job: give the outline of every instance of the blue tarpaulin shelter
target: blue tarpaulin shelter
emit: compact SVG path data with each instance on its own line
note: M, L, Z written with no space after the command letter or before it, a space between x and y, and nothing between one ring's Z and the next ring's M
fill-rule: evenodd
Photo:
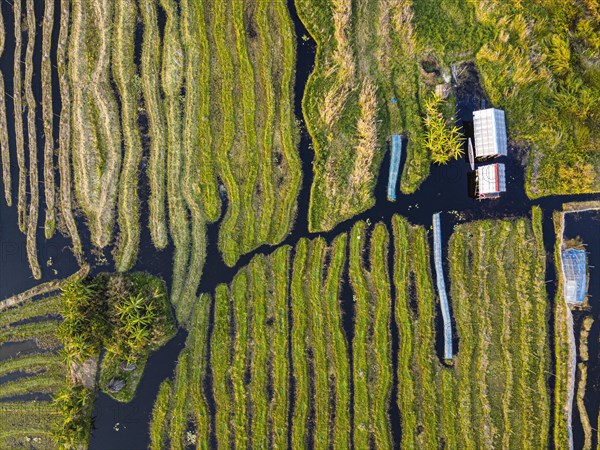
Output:
M401 135L397 134L393 134L391 138L391 156L389 173L387 194L388 200L392 201L396 201L396 188L401 156L402 146L402 142Z
M587 256L585 250L571 248L562 251L561 256L564 281L564 296L567 303L577 304L583 302L585 298L587 289Z

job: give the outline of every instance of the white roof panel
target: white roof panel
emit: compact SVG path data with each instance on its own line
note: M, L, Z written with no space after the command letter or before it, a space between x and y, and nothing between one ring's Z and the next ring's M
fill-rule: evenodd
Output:
M504 164L498 163L477 167L477 175L478 191L479 195L498 194L502 192L506 192L506 185L505 168Z
M475 146L475 157L482 157L502 155L507 155L507 138L505 120L505 115L503 110L492 108L474 111L473 115Z

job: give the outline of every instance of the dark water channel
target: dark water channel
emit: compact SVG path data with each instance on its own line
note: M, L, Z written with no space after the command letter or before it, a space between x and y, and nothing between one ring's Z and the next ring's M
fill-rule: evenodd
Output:
M544 244L549 257L547 276L550 302L554 302L555 276L552 255L554 243L554 230L551 220L552 210L560 209L564 201L595 199L599 196L554 197L531 201L525 195L523 166L511 150L505 160L508 192L497 200L478 201L468 195L468 176L470 169L467 159L455 161L445 166L433 166L429 177L417 192L411 195L400 195L396 203L387 202L386 189L389 153L385 155L376 189L376 204L371 209L339 225L329 232L312 234L308 232L308 204L313 174L309 135L302 126L300 150L304 178L299 198L297 219L294 228L282 244L294 245L300 238L322 236L329 241L340 233L349 231L356 220L382 221L389 226L393 215L400 214L415 224L431 227L432 213L442 211L443 246L445 250L453 227L456 223L480 219L529 216L532 205L540 205L544 212ZM135 399L128 404L121 404L102 393L98 394L94 408L94 425L89 446L93 449L145 449L148 444L148 422L160 382L173 374L179 352L184 347L186 332L180 331L176 337L164 347L150 356ZM25 237L17 228L16 192L18 176L14 135L14 115L12 111L14 34L12 5L5 0L1 5L6 33L6 45L0 63L7 93L6 102L12 166L14 205L9 209L2 200L0 208L0 299L28 289L40 282L32 279L25 252ZM211 292L220 283L229 283L237 271L248 263L255 254L272 252L276 246L264 246L245 256L232 268L225 266L217 249L218 223L208 227L207 259L200 288L200 292ZM170 285L172 266L172 245L160 252L153 247L146 224L148 191L146 175L141 175L142 229L139 257L134 270L143 270L163 277ZM49 241L45 240L41 229L37 240L44 281L66 276L76 271L78 266L69 249L70 241L58 233ZM306 82L314 66L315 46L311 39L303 39L308 33L299 19L291 0L289 5L297 36L297 53L295 111L297 117L302 118L301 102ZM598 345L600 322L599 317L590 336L590 376L587 395L592 424L596 426L600 387L600 357ZM458 92L458 117L463 120L465 132L471 134L470 112L479 105L483 96L475 84L471 90L462 85ZM351 289L342 290L343 324L347 337L353 336L353 305ZM41 102L39 77L41 60L41 28L38 27L34 73L35 99ZM394 390L390 410L395 443L399 443L401 435L399 411L395 403ZM87 259L95 265L94 272L106 271L112 267L110 251L105 251L106 265L98 264L99 258L88 254ZM58 135L58 117L60 110L56 71L54 71L55 140ZM38 160L43 160L43 142L41 110L38 106ZM596 267L600 268L600 247L590 237L588 250L594 255ZM79 216L77 224L86 248L91 248L84 220ZM392 323L392 347L394 354L394 373L398 344L397 327ZM36 2L36 14L39 25L43 16L43 2ZM590 284L591 304L600 293ZM595 221L577 233L583 234L587 230L593 235ZM40 200L40 225L43 220L43 188ZM574 430L579 443L583 441L580 426ZM56 1L55 28L59 22L58 2ZM52 43L55 50L58 37L56 28ZM592 280L598 283L598 273L596 268ZM55 67L56 55L54 49L51 58ZM441 356L441 339L438 339L438 352ZM599 309L593 307L593 312L597 317Z

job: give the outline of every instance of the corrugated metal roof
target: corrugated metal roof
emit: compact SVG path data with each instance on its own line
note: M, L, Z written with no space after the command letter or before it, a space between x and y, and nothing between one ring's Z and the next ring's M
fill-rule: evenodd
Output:
M474 111L473 118L475 145L475 157L481 157L503 155L507 155L507 139L504 110L492 108Z
M477 175L478 191L479 195L498 194L502 192L506 192L506 187L505 166L501 163L488 164L490 165L481 166L477 168Z

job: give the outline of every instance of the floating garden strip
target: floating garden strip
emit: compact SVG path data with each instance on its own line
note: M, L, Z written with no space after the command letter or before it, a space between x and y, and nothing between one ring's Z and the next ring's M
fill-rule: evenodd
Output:
M291 438L292 448L303 448L307 447L309 428L308 419L309 407L314 401L310 396L310 379L308 354L306 346L309 339L309 305L305 281L307 271L308 249L308 239L302 238L296 246L293 266L290 291L292 315L291 337L292 361L294 385L293 400L293 416L291 424Z
M44 372L56 375L61 375L65 376L65 365L58 355L51 353L38 353L34 354L12 358L0 361L0 378L12 373L19 372L27 374L32 374Z
M26 233L27 229L27 200L26 196L27 180L27 170L25 158L24 129L23 131L23 115L22 92L23 88L22 71L21 67L22 63L22 6L20 1L13 3L14 25L14 35L15 39L14 44L13 89L13 97L15 124L15 135L18 171L18 199L17 203L18 215L18 225L21 232Z
M187 350L184 350L179 357L177 367L173 389L174 389L171 401L171 410L169 428L170 448L174 450L181 450L185 448L184 439L188 423L187 418L188 387L187 378L189 371L189 354Z
M84 264L76 273L65 279L49 281L38 285L28 290L8 298L0 301L0 311L10 307L16 306L33 300L37 297L42 295L49 294L58 290L61 289L62 285L71 281L74 279L85 278L89 272L91 266Z
M121 163L122 135L117 104L110 80L110 67L113 32L112 22L114 11L112 3L90 2L92 13L99 39L98 51L93 70L90 90L98 116L98 125L97 129L99 146L99 151L96 169L93 182L97 191L96 195L97 201L94 206L95 213L89 216L92 242L99 248L103 248L108 245L111 239L114 219L114 209L117 195L118 179Z
M152 240L156 248L161 249L165 248L168 242L168 233L165 206L165 180L167 144L167 128L163 101L160 94L161 44L157 19L156 0L140 0L140 10L144 28L142 44L141 65L141 83L146 113L148 117L150 145L147 174L149 181L149 228Z
M371 356L369 365L371 369L369 375L370 379L368 392L370 396L371 424L375 445L379 449L389 449L392 445L389 416L389 403L391 395L392 381L391 338L390 332L391 306L391 291L390 280L387 265L388 258L389 238L387 229L383 223L378 223L373 230L370 255L371 261L371 274L373 294L372 321L373 327L372 340L367 357Z
M27 217L26 244L27 256L34 279L40 279L42 275L38 260L37 251L37 231L39 208L39 189L37 156L36 111L36 103L33 91L33 55L35 43L35 37L36 21L33 0L26 0L26 10L28 33L25 60L25 68L24 87L27 106L27 127L28 137L27 144L29 151L29 209Z
M216 408L216 436L219 447L229 447L233 442L232 424L233 398L230 390L231 382L230 377L231 349L233 345L230 330L230 321L231 305L226 285L218 285L215 291L215 311L213 332L211 338L211 355L212 385Z
M190 348L188 381L189 385L189 394L192 400L190 413L194 420L196 428L197 441L200 448L207 448L209 440L209 435L210 419L207 407L207 402L203 390L203 384L206 377L207 365L207 347L210 307L212 299L201 296L195 306L191 321L190 332L188 337L188 341Z
M414 277L418 319L414 323L415 353L413 361L417 383L417 397L420 403L420 410L418 414L423 431L418 437L418 441L423 448L437 448L439 441L438 431L439 423L438 418L439 412L437 396L434 357L435 359L435 316L434 291L430 269L429 249L426 231L423 227L416 227L411 228L411 267Z
M371 322L370 307L371 294L362 262L366 232L364 221L359 221L353 227L350 235L349 278L353 289L354 311L354 335L352 341L353 367L354 419L352 440L356 448L368 448L371 433L370 424L371 414L369 396L369 359L368 352L370 348L369 335L369 326Z
M215 83L215 91L220 92L220 98L216 95L211 97L212 110L214 115L212 136L220 136L219 140L214 142L213 154L217 162L220 176L227 192L228 203L226 212L221 224L219 235L219 248L227 265L233 266L238 258L240 253L238 240L233 237L235 228L240 214L241 202L240 186L237 181L229 160L229 156L233 146L236 132L235 123L232 119L235 115L233 96L234 88L234 65L229 50L229 44L225 38L225 32L227 26L226 18L230 13L227 7L227 2L213 2L210 8L209 21L211 25L209 34L211 47L215 49L215 62L211 65L218 67L218 72L213 74L211 85Z
M149 428L150 442L150 449L155 450L162 450L167 436L169 416L169 406L172 395L172 383L168 380L166 380L161 383L158 394L153 407Z
M269 366L273 372L270 377L273 394L269 404L269 440L273 448L286 448L288 441L288 419L290 386L289 379L291 371L289 360L288 344L290 337L290 324L288 318L288 304L290 267L290 247L286 246L278 248L268 260L271 275L272 291L268 296L267 316L272 323L267 330L267 341L269 345Z
M467 236L462 233L454 233L451 237L448 253L451 267L450 273L451 281L451 296L453 303L458 334L462 342L456 365L470 367L473 363L474 348L476 340L472 328L471 309L468 304L468 284L466 277L469 269L469 255L467 247ZM475 439L471 440L473 433L471 414L473 396L472 392L471 379L465 376L458 377L457 388L457 397L461 400L458 407L459 429L460 438L469 449L475 448Z
M38 317L48 315L58 315L61 311L60 296L41 298L40 300L32 301L10 309L3 311L0 320L0 327L2 327L34 317Z
M51 403L46 401L25 401L21 402L3 401L0 404L0 415L2 419L0 422L0 446L3 448L24 448L31 446L32 438L37 438L36 443L37 448L54 448L55 444L51 434L57 424L58 418L58 413Z
M44 172L45 214L44 226L46 239L50 239L54 234L56 225L55 208L55 188L54 165L54 150L52 92L51 42L54 23L54 0L46 0L44 3L44 15L42 27L42 60L41 73L42 95L42 107L44 134Z
M60 186L60 214L73 244L73 252L81 265L83 250L72 209L72 196L71 149L70 145L71 135L71 88L68 75L67 58L70 16L70 0L60 0L60 21L57 54L57 65L61 103L61 112L59 123L58 162Z
M401 448L407 449L416 448L417 416L415 409L417 404L415 392L415 381L411 368L415 342L411 323L412 319L409 303L409 294L410 270L408 255L410 250L409 237L409 225L405 218L395 215L392 220L394 239L394 259L395 263L393 276L396 292L396 299L395 318L399 333L398 368L398 396L397 401L401 416L402 435Z
M4 399L21 395L32 394L32 393L47 394L53 393L65 385L66 380L64 376L65 375L41 374L40 375L20 378L17 380L7 382L0 384L0 399Z
M294 26L285 2L271 2L271 7L275 9L276 15L271 19L271 23L278 23L278 33L273 33L272 39L276 37L280 39L282 50L282 60L278 63L276 58L272 68L273 78L280 89L276 93L275 98L278 108L275 119L279 125L279 143L281 147L282 161L281 167L274 167L274 177L277 181L281 177L281 182L275 182L276 190L285 192L285 195L277 194L276 199L276 211L280 211L280 218L273 221L271 242L280 242L288 233L297 210L297 200L302 182L302 169L298 148L299 134L293 109L294 99L294 85L296 61L296 54ZM282 80L276 79L275 74L280 75ZM274 145L277 141L277 133L274 137ZM285 182L288 186L283 188Z
M196 1L190 0L183 0L181 4L181 25L183 47L186 56L184 65L185 85L185 100L183 116L183 177L187 185L182 188L184 200L190 213L191 231L191 250L186 279L182 294L182 317L189 316L192 308L191 303L196 300L198 287L203 270L206 254L206 221L201 200L202 191L201 185L200 134L200 92L196 78L201 56L196 42L199 34L198 23L198 5Z
M277 32L274 21L270 23L267 12L271 6L270 2L255 1L246 7L247 14L251 16L246 27L252 29L255 24L258 29L257 36L250 36L247 42L251 61L256 74L255 83L256 96L255 105L256 142L259 167L259 176L255 190L259 188L262 195L260 212L257 222L258 223L256 240L257 244L269 241L271 224L275 225L281 223L273 220L273 212L278 210L275 207L275 201L272 158L274 121L275 115L274 81L271 77L272 54L278 51L273 45L271 34Z
M12 206L12 197L10 155L9 143L6 112L6 103L5 99L6 95L3 74L0 73L0 150L2 165L2 176L4 188L4 194L6 202L9 207ZM6 32L4 25L4 18L0 11L0 56L4 52Z
M309 326L310 346L312 353L312 377L314 385L314 424L313 437L315 450L328 448L330 435L330 393L329 382L325 315L323 311L326 306L322 297L322 289L326 242L321 237L310 242L307 271L308 320Z
M256 113L255 77L254 70L250 61L246 39L244 2L240 0L231 0L231 13L235 38L235 45L230 41L230 48L237 50L232 53L234 65L236 69L237 81L235 88L240 87L241 108L237 108L235 117L238 135L241 140L243 154L237 154L242 160L244 165L240 167L240 161L236 161L237 175L241 182L242 189L241 196L241 208L243 212L237 225L242 230L239 239L241 246L241 253L245 253L252 249L257 241L257 234L256 225L258 221L253 206L253 195L260 166L260 156L257 157L256 149L258 144L255 127ZM234 39L232 34L230 40Z
M202 203L207 220L213 222L219 218L221 211L221 202L217 185L215 156L212 151L214 137L211 133L211 123L214 119L211 115L211 47L208 39L207 10L206 2L202 0L192 2L196 13L192 19L196 22L197 32L193 47L198 49L199 57L195 79L199 90L198 125L199 143L198 156L199 160L200 182Z
M247 269L249 281L246 301L251 312L251 332L251 339L247 342L248 348L250 371L250 382L248 386L250 404L251 432L251 448L268 448L268 440L267 420L268 416L267 381L267 335L266 331L267 325L267 294L266 289L268 285L266 269L266 261L264 256L260 255L252 259Z
M119 181L118 206L118 215L119 233L116 246L114 251L116 271L124 272L132 268L137 258L140 238L138 182L138 173L142 155L142 147L139 132L137 128L137 117L138 101L140 97L137 69L134 63L134 36L137 17L137 8L134 0L117 0L115 4L114 35L114 42L112 52L112 75L117 87L120 99L124 146L124 156Z
M350 374L348 346L341 322L341 315L339 294L346 258L347 234L341 234L336 237L331 246L328 273L323 285L322 297L324 302L322 307L326 320L327 339L325 343L328 355L330 392L334 394L335 407L330 405L333 417L331 433L331 441L336 449L350 448L351 434L347 431L351 429L350 420L350 411L351 407L350 398Z
M47 321L29 323L13 327L4 328L0 330L0 344L7 342L13 342L22 341L35 338L38 339L42 337L55 334L60 322L59 320L45 320Z
M249 319L245 295L248 284L247 275L245 270L237 274L230 287L230 295L231 295L234 330L233 355L231 367L231 381L233 389L232 403L233 411L233 437L236 448L244 448L248 443L250 435L250 430L248 427L248 416L247 397L250 393L246 390L245 376L248 365L246 346L248 338L248 323Z
M183 84L184 56L181 38L179 31L180 24L177 6L173 0L160 0L167 18L163 41L162 70L162 87L165 94L165 105L167 124L167 192L170 231L175 247L173 269L173 278L171 290L171 301L175 306L178 321L185 321L189 316L193 299L183 298L183 292L190 252L190 235L188 214L182 192L186 187L182 182L182 166L183 160L182 145L181 106L180 95Z

